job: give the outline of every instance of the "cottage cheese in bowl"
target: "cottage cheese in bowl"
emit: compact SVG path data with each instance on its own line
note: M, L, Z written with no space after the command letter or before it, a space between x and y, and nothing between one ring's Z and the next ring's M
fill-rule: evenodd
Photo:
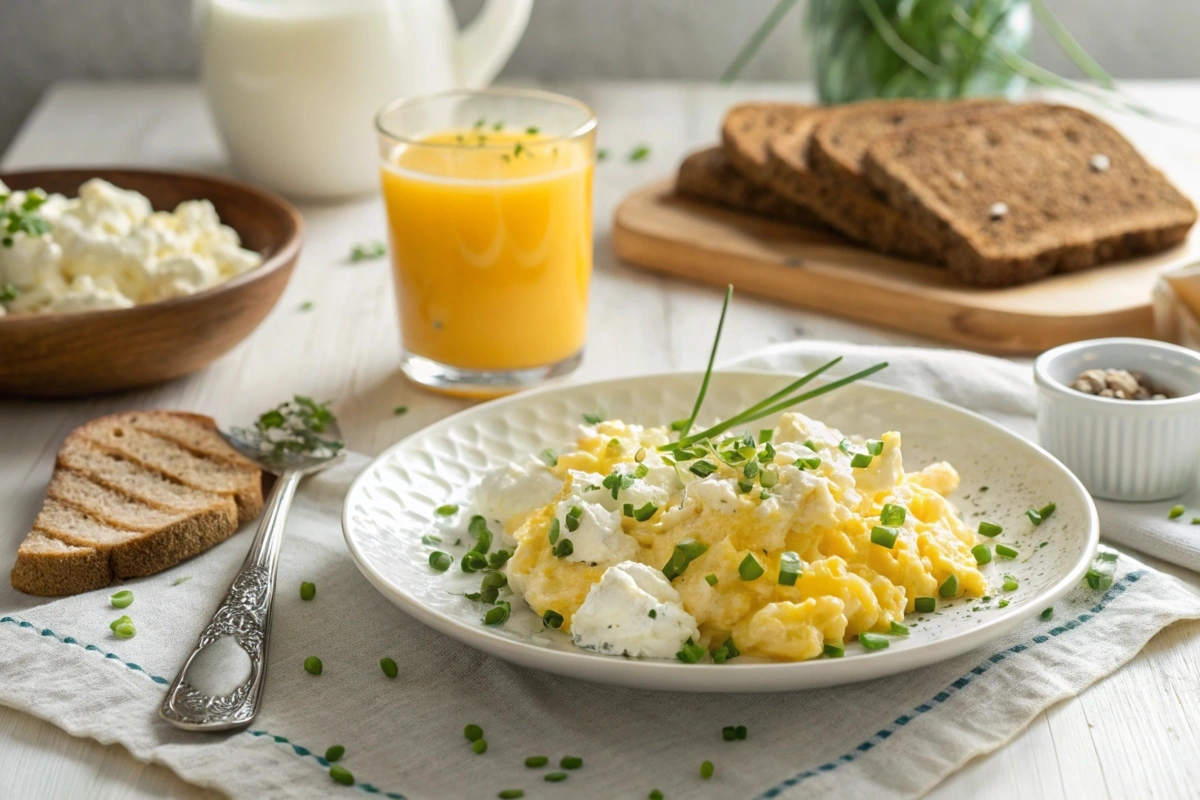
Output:
M11 313L57 313L119 308L193 294L221 283L262 264L262 256L241 247L238 233L221 222L212 203L204 199L181 202L172 212L154 211L148 199L138 192L125 190L98 178L81 184L77 198L10 190L0 181L0 316Z

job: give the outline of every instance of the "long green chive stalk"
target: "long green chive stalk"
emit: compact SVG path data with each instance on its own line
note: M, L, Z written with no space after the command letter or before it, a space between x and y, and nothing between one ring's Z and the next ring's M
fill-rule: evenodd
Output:
M731 283L727 288L716 333L702 384L691 414L681 432L681 436L685 436L690 433L705 398L719 345L727 312L732 296L734 287Z

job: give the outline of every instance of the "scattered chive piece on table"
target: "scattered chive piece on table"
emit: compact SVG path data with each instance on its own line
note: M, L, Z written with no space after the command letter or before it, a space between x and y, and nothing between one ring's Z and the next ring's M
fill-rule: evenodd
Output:
M327 761L332 762L340 761L345 752L345 747L341 745L331 745L326 751L324 756Z
M735 727L735 735L738 740L746 740L748 732L747 727L743 725L740 725Z
M376 240L355 244L350 255L350 262L356 262L380 258L386 254L386 248L383 242Z
M314 307L314 303L311 301L304 301L300 307L300 311L305 312L312 310Z
M1002 586L1005 591L1016 591L1019 587L1019 582L1012 575L1005 575Z
M429 564L435 570L444 572L453 564L453 557L446 553L441 551L435 551L429 554Z
M453 504L444 504L435 509L435 513L439 516L451 516L458 512L460 506Z
M734 741L736 738L736 729L732 726L727 726L722 728L722 738L726 741Z
M1040 617L1043 620L1048 620L1052 617L1053 613L1053 607L1048 607L1041 612Z
M524 797L524 791L520 789L507 789L499 792L496 796L502 800L516 800Z
M643 161L649 157L650 153L650 148L645 145L639 145L632 150L628 155L628 159L631 163Z
M571 756L564 756L560 761L560 765L562 768L572 770L580 768L583 764L583 760L581 757Z
M302 582L300 586L300 596L303 601L310 601L315 597L316 591L315 583L311 582Z
M595 155L597 161L604 161L608 159L609 155L609 151L606 149L600 149L596 151L596 157Z
M309 674L316 675L320 675L323 670L323 665L321 659L315 656L310 656L305 659L304 664L304 668Z
M978 528L978 534L991 538L994 538L1004 531L1000 525L985 521L980 521Z
M480 737L472 742L471 748L474 753L480 755L486 752L488 746L486 740Z
M936 610L936 599L932 597L916 597L914 603L915 612L924 613L930 613Z
M648 796L648 800L665 800L665 796L660 790L656 789L652 789Z
M548 782L560 782L566 780L568 776L568 774L564 772L556 772L552 773L549 773L544 776L544 780Z
M826 657L835 658L840 658L844 656L844 644L840 642L825 642L823 648L823 652Z
M132 620L128 615L123 615L110 623L110 630L115 631L119 625L128 624L132 624Z
M353 785L355 781L351 772L345 768L339 765L334 765L330 767L329 774L332 780L340 784L348 786Z
M113 629L114 634L117 639L129 639L136 635L136 630L132 622L123 622L123 623L116 625Z
M891 528L880 526L874 526L871 532L870 539L872 543L891 549L894 547L897 537L897 531Z
M1003 544L997 544L995 550L996 550L996 554L1002 557L1012 559L1016 558L1019 554L1018 550Z
M1038 512L1043 522L1053 514L1056 509L1056 503L1051 502L1039 509Z
M705 576L705 580L710 586L714 586L718 583L718 579L716 575L711 573Z
M859 641L865 649L872 651L886 649L890 644L887 638L880 634L864 632L859 634Z
M910 633L909 628L900 623L894 621L890 623L889 635L898 636L906 636Z
M398 416L402 416L408 412L408 405L397 405L393 410L393 415Z
M748 553L739 565L738 570L740 576L743 581L753 581L760 577L764 574L764 569L754 557L753 554Z
M714 766L711 761L703 761L700 767L700 775L702 779L707 780L711 778L714 772Z
M1042 522L1042 518L1038 510L1030 508L1025 513L1034 526L1039 526Z
M128 590L123 590L114 594L109 598L112 606L119 609L123 609L131 605L134 599L133 593Z
M398 667L395 661L389 657L385 657L380 660L380 665L382 670L387 677L393 679L397 677L398 671Z
M939 586L939 595L943 598L950 598L955 597L958 593L958 581L956 576L952 574Z
M172 582L172 586L177 586L190 580L191 580L191 576L185 576L178 578Z
M464 736L469 740L473 742L482 739L483 735L483 730L479 725L473 724L467 724L464 729Z
M906 519L906 509L902 506L888 503L883 506L880 516L880 521L883 526L894 527L903 525Z
M1186 509L1184 505L1175 505L1169 510L1168 517L1170 519L1175 519L1181 517L1185 513Z
M971 553L975 557L977 564L985 564L992 561L992 554L990 549L984 544L979 544L971 549Z
M529 768L539 768L544 766L549 762L549 758L546 756L530 756L525 759L525 766Z

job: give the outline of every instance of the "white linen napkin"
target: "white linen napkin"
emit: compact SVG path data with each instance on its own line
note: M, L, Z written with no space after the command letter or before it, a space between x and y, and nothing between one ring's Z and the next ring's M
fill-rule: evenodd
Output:
M729 368L770 369L804 373L839 355L845 356L839 374L847 374L883 360L892 365L870 379L911 392L941 399L984 414L1032 441L1036 441L1035 408L1036 397L1031 368L1001 359L969 352L924 348L864 346L816 341L777 344L725 365ZM1200 571L1200 525L1192 526L1189 521L1200 514L1200 489L1194 487L1186 497L1151 503L1122 503L1096 499L1102 535L1109 542L1130 547L1195 571ZM1180 502L1193 511L1176 520L1168 520L1169 509Z
M186 734L159 720L156 713L168 684L239 567L251 538L248 531L169 571L101 591L50 601L0 589L0 701L50 721L73 734L122 744L138 758L167 765L188 781L246 798L354 797L373 793L391 798L494 797L503 789L524 789L527 797L645 797L656 787L668 797L911 797L921 794L971 758L1001 746L1047 706L1076 693L1126 663L1159 629L1180 618L1200 618L1200 597L1183 583L1121 555L1112 587L1101 593L1082 585L1057 604L1049 620L1036 618L989 645L947 662L880 680L822 690L764 695L677 694L607 687L512 666L428 629L382 599L349 561L339 528L341 498L366 458L355 455L343 465L305 482L293 508L282 552L263 711L246 732ZM913 351L907 367L893 371L894 381L973 406L1001 419L1024 418L1029 387L1002 368L986 394L977 398L957 376L963 361L931 351ZM0 508L9 566L37 498L23 497ZM357 780L351 788L332 783L322 753L333 743L346 746L343 764ZM582 756L584 764L559 785L542 779L564 755ZM481 724L490 747L484 755L474 755L461 731L467 723ZM124 613L134 618L138 632L134 639L115 640L107 624ZM112 609L107 597L118 588L132 589L136 600L125 610ZM724 742L721 728L747 725L747 740ZM397 679L386 678L377 662L387 655L400 665ZM301 665L311 654L323 659L323 674L310 676ZM529 755L549 755L552 766L530 770L523 763ZM317 584L315 600L299 599L301 581ZM700 779L700 763L716 765L711 780Z

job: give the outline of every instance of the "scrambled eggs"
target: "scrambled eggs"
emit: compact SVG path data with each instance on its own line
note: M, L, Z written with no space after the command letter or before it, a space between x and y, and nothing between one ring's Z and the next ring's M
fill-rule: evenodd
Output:
M888 632L922 598L985 595L988 587L970 550L977 540L945 496L957 487L959 477L951 465L937 462L917 472L904 473L900 433L885 432L879 441L848 440L840 432L799 413L787 413L774 431L699 443L674 454L656 449L671 440L668 430L608 421L584 427L573 451L546 458L550 465L511 466L483 490L509 514L505 534L517 543L506 570L509 585L536 613L556 619L578 645L602 652L654 658L682 657L688 648L793 661L821 656L827 643L842 643L865 632ZM524 512L514 493L538 502Z

